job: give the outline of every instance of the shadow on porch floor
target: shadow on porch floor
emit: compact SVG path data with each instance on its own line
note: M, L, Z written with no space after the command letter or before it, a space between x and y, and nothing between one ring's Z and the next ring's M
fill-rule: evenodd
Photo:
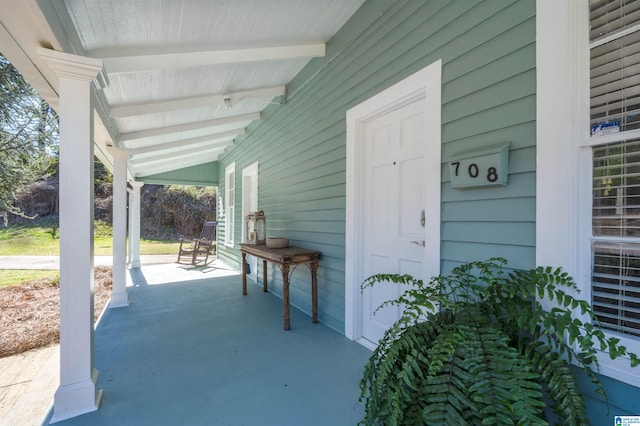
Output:
M250 287L248 296L241 296L241 277L234 273L187 281L167 280L167 274L156 268L145 268L133 276L134 286L129 288L130 306L106 311L95 333L95 366L100 371L99 388L105 390L99 410L56 424L61 425L296 425L355 425L363 416L363 407L358 402L360 378L370 351L320 323L312 324L309 316L292 307L291 313L292 329L285 332L282 327L282 301L270 293L264 294L258 286ZM193 272L182 268L179 273Z

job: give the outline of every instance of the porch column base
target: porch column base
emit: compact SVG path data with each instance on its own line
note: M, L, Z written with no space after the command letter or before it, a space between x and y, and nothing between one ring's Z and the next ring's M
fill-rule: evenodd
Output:
M97 410L100 404L103 392L97 388L97 384L99 373L94 369L89 380L71 384L60 386L57 390L54 397L54 412L49 424L55 423Z
M114 308L125 307L129 305L128 294L126 288L122 291L118 292L112 292L109 304L109 308Z
M135 260L131 261L130 265L130 269L139 269L141 267L141 263L139 259L137 260Z

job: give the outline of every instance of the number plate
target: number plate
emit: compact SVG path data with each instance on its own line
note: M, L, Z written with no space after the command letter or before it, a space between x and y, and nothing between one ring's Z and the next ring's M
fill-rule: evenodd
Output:
M505 144L496 145L478 150L464 151L453 156L453 160L449 162L449 169L452 188L464 189L468 188L501 185L506 185L508 182L508 160L510 143Z

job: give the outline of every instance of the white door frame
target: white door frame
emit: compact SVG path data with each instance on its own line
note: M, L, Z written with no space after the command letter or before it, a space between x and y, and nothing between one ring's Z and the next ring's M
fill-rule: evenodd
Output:
M242 174L242 226L241 239L243 243L245 240L245 234L244 219L246 215L257 210L259 205L258 202L258 160L243 169ZM256 280L257 274L257 263L256 258L252 256L248 256L247 261L250 265L251 272L247 275L254 280ZM248 177L250 180L251 188L247 188L245 184ZM253 193L254 197L249 196Z
M362 268L360 257L363 231L359 218L371 212L361 211L362 194L359 193L362 165L360 151L364 122L369 119L394 110L422 98L426 99L424 129L429 141L438 141L435 145L429 147L429 154L441 159L441 75L442 61L439 60L347 111L346 148L346 219L345 242L345 336L352 340L359 340L362 336L362 318L359 301L361 293L359 279ZM427 279L440 273L440 206L441 166L423 170L427 188L426 204L435 208L427 214L425 234L426 243L424 269L428 276L420 278Z

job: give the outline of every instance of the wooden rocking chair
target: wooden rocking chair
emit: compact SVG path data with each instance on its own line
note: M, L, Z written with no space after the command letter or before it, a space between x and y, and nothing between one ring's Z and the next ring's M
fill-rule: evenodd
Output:
M185 256L189 257L193 266L203 261L205 266L207 264L209 255L216 252L216 230L217 222L213 221L203 223L204 224L199 238L192 240L185 240L181 237L177 263L180 263L181 258Z

